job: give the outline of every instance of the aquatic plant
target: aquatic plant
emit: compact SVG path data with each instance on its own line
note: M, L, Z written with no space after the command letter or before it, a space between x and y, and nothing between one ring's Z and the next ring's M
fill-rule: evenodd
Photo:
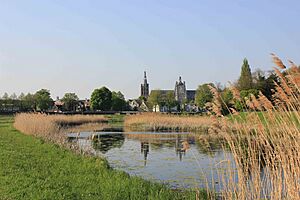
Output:
M230 148L233 155L236 169L233 169L229 159L223 162L226 172L220 174L220 179L225 187L222 193L223 199L300 199L300 111L300 69L290 61L291 67L287 69L281 60L276 55L272 54L274 62L277 66L275 71L281 82L276 83L276 89L273 95L273 102L269 101L263 94L259 94L258 99L252 94L250 98L245 99L247 112L246 114L231 111L231 120L225 120L221 127L216 127L217 131L222 132ZM215 97L216 102L214 109L222 109L218 106L222 100L216 92ZM234 94L239 98L238 93L235 88ZM223 129L227 129L225 133ZM237 181L234 177L238 177ZM224 178L229 176L229 179ZM214 88L210 88L215 91Z
M85 131L90 131L101 130L106 127L108 127L107 123L107 119L103 116L95 115L49 115L37 113L22 113L15 116L14 127L22 132L26 134L33 135L55 143L61 145L69 146L70 145L66 140L66 133L72 132Z
M126 128L133 131L207 131L211 123L211 118L207 116L181 116L169 114L151 113L142 113L142 114L127 116L125 117L124 126Z

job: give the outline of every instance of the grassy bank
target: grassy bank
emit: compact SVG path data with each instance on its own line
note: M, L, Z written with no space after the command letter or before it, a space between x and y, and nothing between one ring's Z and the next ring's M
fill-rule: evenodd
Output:
M192 192L185 192L185 193L173 191L160 184L153 183L134 177L130 177L125 173L110 169L105 161L99 158L86 157L75 154L68 150L62 148L57 145L45 142L32 136L25 135L14 129L12 125L13 121L13 117L0 117L0 199L195 199L196 194Z

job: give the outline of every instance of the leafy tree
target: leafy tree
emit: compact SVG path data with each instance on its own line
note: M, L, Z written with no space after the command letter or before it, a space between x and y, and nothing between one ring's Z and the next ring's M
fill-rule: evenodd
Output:
M246 90L253 89L253 83L251 71L249 64L247 59L246 58L243 60L243 64L241 69L241 73L240 77L238 81L238 86L239 90Z
M37 91L34 96L36 104L36 109L39 110L44 111L50 108L53 103L53 100L50 95L50 91L46 89L42 89L38 91Z
M253 88L257 90L262 92L262 94L268 98L270 101L272 98L272 94L273 94L272 90L276 88L275 87L274 81L275 82L279 83L278 78L274 72L271 72L268 77L265 74L262 70L258 70L254 73L253 78Z
M10 99L15 100L18 98L16 94L14 92L10 97Z
M213 84L211 83L207 84L205 84L198 86L198 89L196 91L195 102L200 108L204 108L206 103L209 102L211 102L213 99L213 95L210 90L209 85L213 86Z
M75 110L77 108L75 108L78 103L79 98L78 97L75 93L65 93L63 99L62 97L62 101L64 104L65 109L71 111Z
M25 111L30 111L35 109L36 108L35 99L34 95L29 93L28 94L21 98L20 99L22 102L22 109Z
M148 101L151 107L152 106L161 105L163 99L162 98L162 94L161 90L155 90L151 91L149 98L148 96Z
M147 100L148 99L144 96L140 96L138 99L138 100L146 102Z
M104 87L102 87L102 88L94 90L91 96L91 106L93 110L98 110L107 111L111 109L112 101L112 93L108 88Z
M165 103L165 104L168 108L168 110L169 110L174 107L177 106L178 103L175 98L174 92L170 91L169 90L166 94L164 99Z
M25 96L26 95L22 92L18 97L19 100L22 100Z
M224 115L229 114L229 110L227 110L233 106L233 95L229 88L225 88L221 93L222 103L222 114Z
M9 98L9 97L8 93L5 92L2 98L4 100L8 100Z
M248 90L244 90L240 91L240 95L242 99L243 99L247 98L245 97L250 98L251 93L252 94L256 97L258 96L259 92L257 89L250 89Z
M119 91L120 92L114 92L113 90L112 94L112 98L111 99L112 103L111 108L113 111L121 111L126 109L126 105L127 105L123 94Z

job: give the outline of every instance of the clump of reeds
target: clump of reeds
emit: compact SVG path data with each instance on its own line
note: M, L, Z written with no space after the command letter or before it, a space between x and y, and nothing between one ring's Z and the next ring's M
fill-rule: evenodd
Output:
M26 134L33 135L58 144L61 145L68 145L66 138L67 138L66 133L82 131L93 131L100 130L108 126L106 123L107 121L104 116L92 115L52 115L29 113L16 114L15 118L14 127L22 132Z
M182 116L165 114L153 113L144 113L142 114L134 115L125 117L124 126L128 129L135 131L207 131L211 123L211 118L207 116Z
M246 119L241 121L233 117L233 122L226 122L228 127L234 126L234 132L232 128L228 128L224 136L231 150L235 163L236 169L232 169L232 165L227 164L227 175L230 174L228 179L222 177L223 183L225 187L221 195L226 199L300 199L300 89L300 70L291 62L291 67L288 69L278 57L273 54L273 59L278 68L275 71L280 80L275 89L272 103L260 93L259 97L252 96L246 100L247 106L247 110L252 112L246 116ZM238 180L234 180L236 175ZM239 93L235 92L236 96Z

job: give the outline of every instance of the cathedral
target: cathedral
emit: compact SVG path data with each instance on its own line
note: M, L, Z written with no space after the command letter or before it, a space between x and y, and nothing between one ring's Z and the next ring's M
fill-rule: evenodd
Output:
M176 81L175 85L174 94L176 101L177 101L181 104L185 103L187 100L187 102L194 101L195 99L195 95L196 91L194 90L187 90L186 87L185 81L182 82L181 76L180 78L179 76L179 81Z
M195 90L187 90L185 81L182 81L182 79L180 76L178 81L176 81L174 90L160 90L160 91L162 95L166 95L169 92L173 92L174 94L175 100L179 102L180 104L184 104L195 100L195 96L196 92ZM149 84L147 81L147 76L145 71L144 73L144 81L141 85L141 96L147 98L149 97ZM153 89L151 92L154 91Z

